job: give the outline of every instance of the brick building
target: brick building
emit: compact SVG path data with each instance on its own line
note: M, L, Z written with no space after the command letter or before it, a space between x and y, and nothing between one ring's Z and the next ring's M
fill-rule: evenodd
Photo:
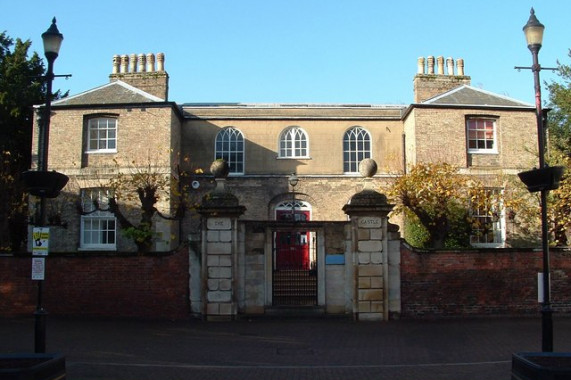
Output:
M175 175L177 170L191 171L203 167L205 174L192 177L191 197L198 202L214 186L207 170L214 159L222 157L230 162L230 173L227 185L246 209L243 218L250 220L275 220L277 211L291 206L292 190L287 180L292 173L297 173L298 183L294 190L297 206L307 210L310 220L333 221L346 219L341 207L364 185L357 166L362 158L373 158L379 167L372 184L378 188L390 178L421 162L447 161L468 173L480 176L492 188L502 188L498 175L512 175L535 164L536 138L534 106L470 86L470 77L464 74L464 61L459 59L456 66L451 58L419 58L414 83L414 103L410 105L334 104L182 104L168 101L168 75L164 68L164 54L157 54L157 66L154 54L114 57L110 82L100 87L54 102L49 150L49 169L66 173L71 179L63 194L95 196L84 189L104 188L105 182L119 172L131 173L151 166L154 172ZM67 225L64 238L53 249L67 251L98 249L135 250L134 244L117 233L106 243L85 241L86 235L97 233L84 225L90 217L67 211L63 216ZM177 222L157 219L156 230L163 239L157 239L154 250L162 251L174 248L196 226L190 221ZM508 221L502 220L498 225L498 246L509 246L510 236L505 232ZM159 204L159 212L172 214L171 205L165 200ZM51 213L62 213L64 205L55 204ZM90 225L96 229L106 223L98 221Z
M225 158L231 170L223 185L241 208L230 219L216 220L219 210L199 214L191 210L182 218L164 218L175 214L174 191L159 198L153 224L153 252L168 252L191 240L190 294L193 313L212 315L234 315L237 311L261 312L269 304L275 304L277 277L270 279L272 269L298 260L305 270L315 274L319 287L314 304L333 312L380 310L384 317L399 310L398 271L386 257L377 262L374 254L359 254L358 264L383 264L385 269L363 268L363 272L340 269L335 264L348 264L352 259L337 257L351 251L351 244L396 253L398 248L390 248L399 237L386 238L397 230L385 221L389 208L366 220L379 230L361 224L341 224L362 212L354 209L357 194L381 188L416 163L446 161L485 181L486 185L501 192L506 178L535 165L536 136L535 106L476 88L465 74L463 60L419 58L414 83L414 103L409 105L339 104L201 104L179 103L168 100L168 77L163 54L114 56L110 83L52 103L48 167L71 177L61 196L48 204L48 219L54 220L50 245L51 251L90 253L105 251L134 252L137 248L131 239L123 235L117 218L106 209L108 182L117 176L151 172L160 175L177 177L181 172L193 173L183 190L198 204L209 198L217 185L207 169L216 158ZM474 240L474 245L499 247L510 246L509 220L502 214L489 224L494 233L484 240ZM123 195L122 210L135 223L138 219L137 202ZM360 172L360 161L373 158L379 168L371 178L364 178ZM300 257L279 263L280 244ZM361 300L361 294L383 293L379 302ZM224 246L229 250L210 257L203 251ZM356 273L375 273L359 279L357 286L349 280ZM283 223L298 223L294 232L284 232ZM238 272L241 278L239 286L234 284ZM240 252L233 258L224 254ZM327 271L316 270L330 264ZM291 182L293 172L297 181Z

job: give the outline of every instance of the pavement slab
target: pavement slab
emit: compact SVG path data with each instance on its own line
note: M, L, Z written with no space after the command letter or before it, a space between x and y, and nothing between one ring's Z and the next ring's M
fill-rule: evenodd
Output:
M305 319L256 318L224 322L207 322L199 320L173 321L155 321L119 319L67 318L47 316L47 352L63 353L66 358L68 380L145 380L196 379L223 380L282 379L293 380L394 379L451 380L510 379L512 352L541 351L541 322L539 317L515 318L500 317L427 320L400 320L384 322L356 322L350 319L309 318ZM0 353L29 353L34 351L34 318L0 319ZM560 352L571 352L571 316L554 316L554 348Z

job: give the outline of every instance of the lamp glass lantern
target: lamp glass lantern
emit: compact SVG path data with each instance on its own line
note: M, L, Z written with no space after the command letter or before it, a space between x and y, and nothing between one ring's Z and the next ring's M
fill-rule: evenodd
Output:
M523 28L527 43L528 47L534 47L538 49L542 47L543 33L545 28L544 25L539 22L535 15L533 8L532 8L530 16L528 21Z
M296 174L294 173L292 173L289 177L288 182L289 180L289 183L294 189L296 185L297 185L299 180Z
M54 16L51 26L42 34L42 38L44 47L44 52L46 57L55 59L58 55L63 39L63 35L59 31L56 24L56 19Z

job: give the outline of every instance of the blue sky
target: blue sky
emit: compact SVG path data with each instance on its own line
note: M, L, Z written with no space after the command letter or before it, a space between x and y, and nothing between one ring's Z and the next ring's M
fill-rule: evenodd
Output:
M513 66L531 66L531 58L522 30L529 17L530 7L534 7L538 18L546 27L543 44L539 58L543 67L555 67L558 60L565 64L571 64L568 54L571 43L571 1L545 0L418 1L414 0L389 1L379 0L209 0L123 1L31 0L23 1L1 0L2 10L0 29L13 38L31 39L33 50L43 55L41 35L49 26L54 15L64 40L55 68L56 74L73 74L69 80L57 78L54 87L76 94L107 83L114 54L165 53L165 67L170 77L170 100L177 102L326 103L406 104L413 102L412 81L417 69L417 57L432 55L465 59L465 75L471 76L473 86L531 103L534 97L532 72L528 70L516 71ZM544 69L541 80L558 80L557 76ZM548 93L543 91L543 100L548 100Z

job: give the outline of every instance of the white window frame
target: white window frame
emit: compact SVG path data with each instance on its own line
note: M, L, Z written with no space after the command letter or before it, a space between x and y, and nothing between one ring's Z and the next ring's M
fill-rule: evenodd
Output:
M476 231L470 235L470 244L475 247L500 248L505 246L506 231L505 224L505 209L501 200L502 189L495 188L491 188L486 190L495 193L494 197L498 197L499 202L491 205L491 209L473 208L471 210L471 217L482 219L484 225L491 225L490 235L486 234L477 234L481 229L476 229ZM492 237L491 241L487 241L490 236Z
M118 233L116 217L109 211L104 211L108 208L109 190L102 188L86 188L81 190L81 199L82 209L86 214L81 216L80 231L80 250L116 250L117 244L117 235ZM106 234L110 234L112 237L111 242ZM98 208L95 207L94 201L98 202ZM112 223L112 229L107 225ZM96 234L100 234L99 238Z
M240 175L245 173L245 141L243 133L239 130L233 127L226 127L218 133L215 139L215 155L214 159L223 159L228 162L230 169L230 175ZM222 146L220 150L219 147L220 143Z
M343 172L346 174L354 174L359 172L359 164L363 159L372 158L372 141L371 134L365 128L358 126L353 126L344 133L343 140ZM368 145L368 147L362 146L360 145L364 144ZM350 145L356 145L353 147Z
M117 152L117 144L118 140L117 136L118 128L118 120L116 117L101 116L89 118L87 122L86 153L113 153ZM97 133L96 139L92 139L92 133ZM110 141L114 141L114 147L110 148ZM109 121L113 121L114 126L110 128ZM92 146L93 141L97 142L97 146ZM111 132L115 135L112 137L108 137ZM101 147L101 142L105 142L104 147Z
M468 153L477 154L498 154L497 126L497 119L489 117L469 117L466 121L466 142L468 150ZM485 126L480 128L476 125L477 129L471 129L471 124L475 122L476 124L485 123L492 123L492 138L485 137L487 130ZM493 143L491 148L482 147L484 148L470 146L472 141L476 141L476 145L483 141L485 146L489 140ZM483 137L470 138L471 132L478 134L483 134Z
M294 211L308 211L310 215L310 219L311 221L312 207L310 203L297 199L293 199L291 200L286 200L280 203L275 207L274 212L274 219L277 220L278 211L291 211L291 213L295 215L296 221L300 221L299 216Z
M280 135L278 147L278 158L295 159L305 159L310 158L309 153L309 141L308 134L301 127L293 126L284 130Z

